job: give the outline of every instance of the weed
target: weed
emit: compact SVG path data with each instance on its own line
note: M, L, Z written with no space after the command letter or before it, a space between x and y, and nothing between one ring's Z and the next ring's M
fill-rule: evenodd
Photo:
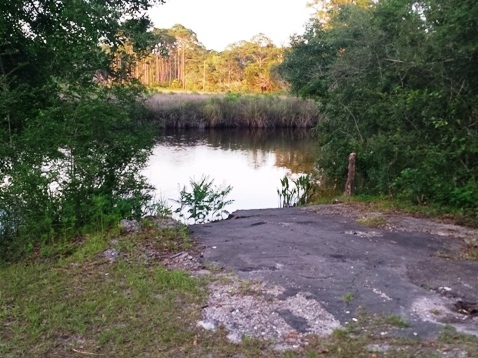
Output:
M420 285L420 287L426 290L434 290L432 289L434 288L429 285L424 283Z
M350 301L354 300L355 296L353 293L349 292L347 293L342 296L342 299L345 303L352 302Z
M281 185L281 189L276 189L279 197L279 207L291 207L299 205L304 205L308 203L313 191L311 180L309 175L303 175L298 178L292 181L293 187L290 184L288 177L286 176L282 179L280 179Z
M357 220L357 223L363 226L365 226L371 228L382 228L386 226L387 222L387 220L382 216L368 216Z
M478 260L478 245L476 244L467 244L463 250L462 256L464 259L471 260Z
M148 216L171 217L173 213L172 208L168 203L167 199L160 197L159 199L155 198L153 198L149 204L143 208L143 216Z
M339 338L344 338L348 336L348 332L346 330L339 328L335 329L334 330L332 333L334 337Z
M209 180L207 177L203 176L198 182L193 179L190 180L191 191L187 191L185 186L180 192L180 199L176 202L180 204L180 206L175 212L179 214L179 216L187 222L202 223L213 221L220 220L229 215L229 212L224 208L233 202L233 200L226 200L226 196L232 191L232 186L227 186L224 188L218 188L213 185L213 180Z
M258 288L259 281L249 280L241 280L237 288L236 292L237 294L242 295L257 296L261 294L259 289Z
M222 266L215 264L207 262L205 262L204 265L204 267L212 273L217 274L221 273L224 270Z
M406 322L403 319L403 318L397 315L391 314L392 315L387 315L382 318L384 324L400 328L407 328L411 326Z
M473 345L475 348L477 353L478 349L478 338L463 333L457 332L455 328L451 326L446 325L441 333L438 337L438 341L444 343L448 344L469 345Z

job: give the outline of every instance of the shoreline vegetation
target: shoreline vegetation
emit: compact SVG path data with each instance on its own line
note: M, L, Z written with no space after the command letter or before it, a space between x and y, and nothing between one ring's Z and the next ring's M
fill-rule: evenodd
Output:
M233 93L219 94L179 93L157 93L152 95L146 100L147 118L161 128L197 128L201 129L208 128L313 128L319 122L320 116L317 109L317 103L313 100L308 100L282 95L253 95Z

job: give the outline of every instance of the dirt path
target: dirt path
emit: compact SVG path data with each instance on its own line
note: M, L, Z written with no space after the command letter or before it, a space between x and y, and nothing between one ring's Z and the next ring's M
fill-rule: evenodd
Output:
M458 259L467 241L478 240L478 232L457 226L399 215L365 212L362 208L338 204L299 208L236 211L230 219L210 224L191 226L193 238L200 245L204 262L208 265L234 274L221 273L211 285L211 295L200 325L207 329L214 329L220 325L226 326L231 340L238 341L244 335L274 339L279 348L299 345L306 334L329 335L334 329L353 323L360 312L382 317L394 317L399 321L395 328L377 333L383 336L401 336L432 340L447 323L458 330L478 336L478 318L472 304L478 302L478 261ZM381 228L371 228L358 223L379 226Z

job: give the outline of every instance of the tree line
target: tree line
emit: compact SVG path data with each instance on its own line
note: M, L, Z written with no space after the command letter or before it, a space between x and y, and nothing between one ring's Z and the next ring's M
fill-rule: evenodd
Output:
M475 0L390 0L370 1L332 0L327 2L315 1L319 16L309 23L305 33L294 38L290 49L286 50L283 63L279 65L279 73L290 83L293 94L318 100L323 118L318 129L321 152L319 167L331 184L343 184L346 178L347 157L352 151L357 154L357 193L382 194L402 198L421 204L429 203L456 208L477 215L478 199L478 5Z
M140 80L142 84L151 87L213 92L271 92L284 89L284 83L273 69L282 61L283 49L275 46L271 39L263 34L258 34L248 41L242 41L229 45L226 50L219 52L206 49L198 39L194 31L178 24L168 29L152 29L151 34L152 45L150 53L139 59L132 70L132 75Z

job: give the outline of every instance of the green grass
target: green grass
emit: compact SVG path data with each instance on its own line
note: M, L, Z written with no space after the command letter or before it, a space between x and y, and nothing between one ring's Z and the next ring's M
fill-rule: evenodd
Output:
M174 355L179 347L186 348L193 344L194 325L200 314L199 305L204 302L206 295L204 283L190 277L187 273L179 271L169 271L160 265L143 264L139 259L140 245L148 243L148 247L169 247L164 238L172 239L175 235L157 233L155 237L143 233L136 237L129 236L115 239L115 246L126 255L113 264L99 255L108 245L110 237L98 235L87 238L72 256L54 261L27 261L2 267L0 278L0 321L4 328L0 335L0 356L47 356L70 357L76 352L80 352L110 356ZM145 232L151 234L151 229Z
M182 272L170 272L160 267L151 268L120 262L114 265L84 262L73 267L57 266L31 266L15 265L2 272L2 320L5 328L1 335L0 351L3 355L22 356L42 356L53 353L57 356L70 356L75 349L87 352L119 356L123 354L138 355L148 352L150 354L173 350L177 344L185 344L192 339L192 331L183 322L199 315L197 311L185 308L181 302L199 303L203 294L198 283ZM154 341L158 343L156 347L148 345Z
M150 120L155 122L158 126L168 128L216 128L220 127L253 128L272 128L287 127L310 128L316 125L319 119L316 103L311 100L305 100L293 97L274 95L211 94L155 94L146 101Z
M343 302L347 303L353 301L355 297L354 293L350 292L347 293L342 296L342 298Z
M213 332L204 331L196 326L201 317L201 309L207 302L207 278L194 278L187 272L166 269L158 260L159 256L192 248L192 244L185 226L172 229L159 230L146 221L141 232L121 236L118 232L92 235L69 245L67 250L41 248L51 257L36 253L29 258L13 264L3 263L0 268L0 357L72 357L95 356L118 357L202 357L209 355L223 357L238 353L246 357L275 356L268 343L248 338L239 346L228 341L224 330ZM106 248L118 250L121 254L115 262L110 262L103 254Z
M357 220L357 221L360 225L365 226L371 228L384 228L387 223L386 219L381 216L366 216L364 217Z

